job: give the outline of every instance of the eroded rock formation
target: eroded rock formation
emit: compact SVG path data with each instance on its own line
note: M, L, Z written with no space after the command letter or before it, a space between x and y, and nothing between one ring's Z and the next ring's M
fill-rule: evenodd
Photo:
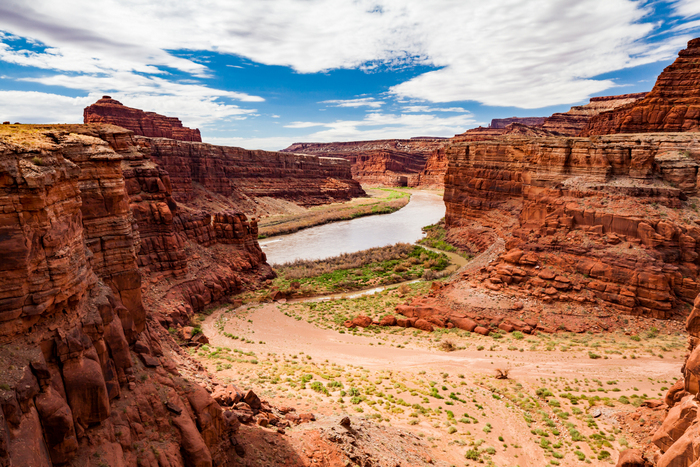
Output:
M516 123L529 126L541 126L547 118L545 117L509 117L511 118L493 119L492 120L489 128L496 129L505 129L509 124Z
M506 239L506 252L477 276L489 288L515 287L530 295L547 300L599 300L624 313L667 318L681 310L680 303L691 303L698 291L698 267L700 228L689 219L688 196L696 196L700 144L694 135L664 135L610 136L596 139L576 138L530 138L511 135L488 141L456 143L447 148L449 165L445 180L446 225L450 230L461 230L462 241L474 251L483 251L499 237Z
M148 150L155 161L169 173L172 181L174 198L178 201L189 202L196 196L192 183L197 183L210 192L222 195L234 201L265 196L285 199L307 206L327 203L365 195L358 182L352 179L350 165L345 159L259 150L254 151L233 147L218 146L202 143L191 143L162 138L139 138L137 143Z
M445 138L436 138L420 137L408 140L386 140L332 143L295 143L282 151L344 158L351 162L353 178L364 184L371 185L398 186L417 186L418 175L424 169L429 155L449 141Z
M655 446L646 447L646 456L654 458L654 465L661 467L667 467L679 465L695 465L700 458L700 454L696 447L700 439L700 434L698 430L698 393L700 393L700 322L700 296L694 301L694 307L686 323L686 328L689 334L688 343L689 353L681 370L682 376L668 391L664 399L667 410L666 416L661 426L652 437L651 441ZM654 453L654 448L659 450Z
M562 113L555 113L546 119L541 126L543 129L564 135L571 136L577 136L586 126L590 119L603 112L610 111L635 102L645 97L647 93L634 93L622 95L597 97L591 98L589 104L572 107L569 111Z
M197 308L241 288L242 283L271 275L256 240L255 224L236 211L212 215L183 211L172 198L169 177L134 140L132 133L116 126L4 126L0 135L0 250L2 254L0 282L0 363L4 369L0 376L0 466L87 465L94 461L101 465L128 466L222 465L235 455L237 417L227 415L205 390L179 376L177 363L189 360L144 306L142 282L154 284L169 276L178 280L164 287L173 302L184 308ZM209 275L188 276L190 258L180 253L187 248L216 251L219 268L210 268ZM158 318L176 324L187 321L187 314Z
M660 74L653 89L642 99L609 112L605 112L591 119L580 135L584 136L623 133L673 132L700 131L700 72L697 67L700 56L700 37L688 42L687 48L679 52L679 57Z
M104 96L100 100L84 109L84 124L110 124L131 130L134 134L142 136L171 138L176 140L201 142L200 130L184 127L179 119L174 117L168 117L152 112L145 112L139 109L127 107L120 102L108 96Z

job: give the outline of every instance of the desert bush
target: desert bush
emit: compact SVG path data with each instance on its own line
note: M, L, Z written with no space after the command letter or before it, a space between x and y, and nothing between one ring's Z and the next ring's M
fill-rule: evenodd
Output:
M442 350L448 352L454 351L458 348L457 347L453 341L448 339L449 340L444 340L440 342L439 346L440 350Z

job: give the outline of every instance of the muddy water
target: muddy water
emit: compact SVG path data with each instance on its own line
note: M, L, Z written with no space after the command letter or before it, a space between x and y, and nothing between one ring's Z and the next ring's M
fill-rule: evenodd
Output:
M320 259L363 250L369 248L390 245L401 242L412 243L423 237L421 227L438 222L445 215L445 207L442 197L433 193L417 191L412 193L410 202L403 208L391 214L371 216L314 227L291 234L260 241L262 247L270 264L280 264L297 259Z

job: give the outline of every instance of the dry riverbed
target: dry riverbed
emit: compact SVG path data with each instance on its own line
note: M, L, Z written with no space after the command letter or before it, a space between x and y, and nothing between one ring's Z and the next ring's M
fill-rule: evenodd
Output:
M659 399L680 375L686 337L679 333L666 334L655 330L650 322L645 333L630 336L622 333L588 334L522 335L515 333L485 337L459 330L439 330L432 333L395 327L347 330L341 323L359 313L378 318L416 294L426 292L430 282L422 282L358 298L313 302L248 304L236 309L229 305L215 309L200 324L210 343L191 352L222 381L253 389L274 405L297 407L298 412L313 412L321 419L346 414L413 433L425 442L426 458L439 465L541 466L546 465L614 465L618 451L635 445L648 437L663 414L640 406L646 399ZM628 432L625 421L630 416L644 419L648 430ZM508 373L508 379L496 379L497 371Z

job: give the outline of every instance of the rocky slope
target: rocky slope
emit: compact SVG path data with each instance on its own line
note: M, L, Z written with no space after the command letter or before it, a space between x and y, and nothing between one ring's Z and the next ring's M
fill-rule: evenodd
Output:
M171 197L170 179L135 142L131 133L113 126L5 126L0 129L0 250L4 256L0 264L0 357L4 370L0 378L0 466L98 465L123 466L224 465L235 459L238 418L223 410L203 388L180 377L180 370L197 368L154 318L175 324L189 321L187 314L228 293L239 291L246 281L262 280L271 274L256 240L255 225L239 213L222 213L214 216L183 211ZM207 275L187 276L192 258L182 254L182 248L217 249L218 268L212 268ZM173 307L176 312L166 317L153 314L142 294L150 294L148 282L165 282L171 303L163 302L162 311Z
M696 448L700 434L697 430L700 426L697 422L700 366L700 346L698 346L700 335L700 295L695 301L695 305L686 323L686 328L688 332L688 353L681 371L681 378L669 389L664 398L664 407L666 415L661 426L653 435L649 444L641 450L630 450L623 452L618 463L618 467L647 467L653 465L661 467L697 465L700 455Z
M184 127L178 118L168 117L152 112L145 112L138 109L127 107L109 96L104 96L100 100L84 109L84 124L111 124L131 130L137 135L152 137L162 137L185 141L192 141L201 142L200 130Z
M595 97L591 98L589 104L572 107L568 112L562 113L555 113L551 116L545 119L542 125L543 129L569 136L577 136L586 126L590 119L603 112L610 111L635 102L643 98L648 93L636 93L630 94L611 96Z
M592 119L581 133L582 136L625 133L672 132L700 131L700 70L698 70L698 59L700 55L700 38L689 41L686 49L680 51L677 59L661 73L650 93L643 99L609 112L604 112Z
M295 143L282 151L342 158L349 160L352 165L352 177L361 183L369 185L404 186L417 186L418 175L424 168L429 155L448 142L446 138L433 138L421 137L408 140L386 140L332 143Z

